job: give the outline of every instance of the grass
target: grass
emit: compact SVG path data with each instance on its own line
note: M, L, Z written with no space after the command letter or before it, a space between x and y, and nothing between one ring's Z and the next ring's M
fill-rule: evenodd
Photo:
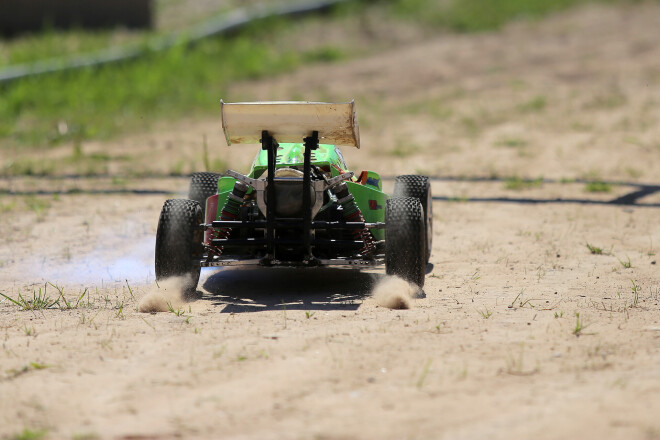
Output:
M527 140L516 138L506 138L496 142L497 147L498 146L510 148L518 148L518 149L526 147L528 144Z
M601 181L595 181L593 182L589 182L585 184L585 191L593 193L610 193L612 188L611 184Z
M131 157L127 155L111 155L104 153L85 153L80 140L76 139L73 144L72 155L45 160L41 157L35 156L26 156L7 161L0 166L0 175L9 176L19 175L36 176L52 175L59 171L65 170L69 170L81 175L93 175L108 172L108 166L110 162L123 163L130 163Z
M420 149L419 145L409 143L401 142L397 142L394 148L387 152L390 156L402 158L408 157L417 153Z
M417 388L420 389L422 388L431 367L432 361L431 359L427 359L427 360L420 374L416 384Z
M26 428L21 432L9 437L13 440L38 440L43 438L47 435L47 431L42 429L34 430Z
M580 336L585 328L588 326L584 324L584 320L580 318L580 314L581 313L577 312L575 313L576 319L576 323L572 333L576 336Z
M627 256L626 255L627 260L625 261L617 257L618 260L623 267L627 269L632 268L632 264L630 258Z
M459 0L440 2L433 0L399 0L393 2L392 9L393 13L419 20L424 23L442 27L458 32L477 32L501 28L505 24L512 20L519 19L537 19L549 13L555 12L580 3L585 3L585 0L493 0L486 2L479 0Z
M65 32L59 32L53 29L47 29L43 32L28 34L17 37L9 41L0 41L0 69L10 65L27 64L37 61L69 56L75 53L87 53L126 43L139 44L149 33L122 30L112 31L87 31L79 29L75 29Z
M541 187L543 183L543 179L541 177L534 179L524 179L517 177L507 178L504 183L504 188L511 190L523 190Z
M512 20L537 18L591 0L494 0L485 3L479 0L453 0L442 2L431 0L394 0L388 3L357 2L340 8L323 19L284 19L261 21L229 38L221 37L205 40L191 48L180 44L163 53L152 53L136 61L21 80L0 87L0 143L17 148L25 145L45 147L62 143L79 143L91 139L106 139L128 132L147 129L155 122L217 113L219 97L231 98L230 87L236 81L276 75L310 63L333 62L358 55L360 50L350 40L337 46L323 42L300 51L287 42L305 39L305 20L317 20L322 26L337 27L344 19L348 24L368 16L376 10L383 11L394 21L406 21L431 28L447 29L458 32L474 32L497 29ZM76 31L64 35L49 33L19 41L3 48L4 63L14 63L49 57L57 53L90 50L123 42L111 41L107 35ZM13 174L43 173L38 164L17 162L11 165ZM545 97L539 96L521 104L521 111L541 111L546 105ZM103 168L103 158L86 158L94 162L89 168ZM130 35L130 41L140 40L140 36Z
M599 247L592 245L591 244L587 242L586 245L591 254L598 255L602 255L603 253L603 249Z
M524 290L526 289L521 289L521 290L511 303L508 306L509 309L523 308L527 306L532 309L536 308L535 307L535 305L530 301L537 301L538 299L531 298L527 299L524 298ZM515 305L516 301L518 301L518 306Z
M88 292L87 287L78 298L75 302L67 300L63 292L64 289L54 284L49 282L48 284L55 288L57 290L61 300L64 302L60 307L66 310L77 309L80 305L83 298Z
M507 354L506 364L506 368L505 372L508 374L518 376L529 376L537 373L541 370L538 365L533 369L529 370L524 370L523 366L524 364L524 343L520 343L520 352L517 357L511 353Z
M486 319L490 318L491 315L492 317L492 311L489 311L487 307L484 307L484 310L478 310L477 308L477 312L482 316L482 318Z
M630 308L634 308L638 307L639 301L639 293L640 287L636 284L634 280L631 279L632 287L633 299Z
M25 204L36 216L37 222L44 222L45 218L47 212L50 207L50 201L44 198L33 196L29 196L24 199Z
M119 302L117 306L117 309L115 313L115 317L121 320L124 320L125 318L124 311L123 313L124 304L123 302Z
M265 33L260 38L243 35L231 40L223 39L204 41L190 51L180 45L164 53L151 55L134 62L68 73L61 73L18 81L0 90L0 136L9 136L18 145L50 145L65 142L80 142L87 139L108 138L119 132L135 130L147 126L155 120L188 116L217 110L219 97L227 96L227 86L234 81L270 75L293 69L305 62L305 53L300 54L291 48L274 46Z
M178 317L186 317L185 312L184 310L178 308L176 309L175 310L171 302L167 302L168 311Z
M16 299L10 297L0 292L0 295L18 307L23 311L31 311L55 308L59 307L59 298L53 300L46 294L46 290L44 287L43 293L41 287L37 291L33 291L32 298L26 297L19 293Z
M18 308L22 311L32 311L50 309L58 309L64 311L82 309L89 309L97 307L94 300L91 297L90 291L87 287L71 299L67 298L62 287L48 281L43 287L33 291L31 296L23 294L19 292L15 298L4 293L0 292L0 296ZM123 315L123 301L118 301L113 304L109 297L105 297L105 306L120 310ZM48 293L48 285L56 290L57 294L53 299ZM83 312L81 319L81 324L91 323L94 318L88 320ZM98 297L98 289L96 294ZM136 298L132 297L133 301Z
M522 113L530 113L539 112L545 109L547 105L547 99L543 96L539 95L523 103L518 106L518 110Z
M627 97L623 93L623 92L617 89L613 89L607 93L598 95L593 98L590 102L586 103L584 107L589 110L608 109L612 109L620 107L624 105L627 101Z
M38 362L30 362L27 364L20 368L16 369L10 369L6 371L7 375L6 378L13 379L34 370L40 370L45 369L50 367L50 365L43 364ZM19 437L14 437L17 438Z

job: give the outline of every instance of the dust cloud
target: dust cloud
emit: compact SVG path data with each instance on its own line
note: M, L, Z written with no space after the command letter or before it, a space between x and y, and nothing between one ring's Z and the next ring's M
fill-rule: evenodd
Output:
M140 301L138 307L138 311L147 313L158 312L165 312L170 310L170 307L176 309L182 306L185 302L184 286L188 283L186 277L172 277L160 281L147 289L147 293Z
M392 309L409 309L413 307L413 303L412 299L416 297L420 294L420 290L418 286L403 279L395 276L386 276L375 285L372 292L372 296L380 306Z

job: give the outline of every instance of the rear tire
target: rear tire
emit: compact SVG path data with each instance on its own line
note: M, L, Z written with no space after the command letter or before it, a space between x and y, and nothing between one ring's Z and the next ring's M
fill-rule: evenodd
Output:
M411 197L393 198L386 201L385 256L386 270L387 275L395 275L415 284L422 288L425 280L425 265L426 238L424 222L424 213L422 205L419 199Z
M197 227L204 221L201 206L195 200L171 199L165 202L161 211L157 230L155 252L155 272L157 281L172 277L183 277L183 287L184 293L189 294L195 292L199 280L201 268L200 263L194 264L195 259L201 260L203 253L203 231Z
M191 177L188 196L188 199L196 201L201 205L203 216L205 213L207 198L218 193L218 180L221 176L221 174L209 172L199 172L193 174Z
M425 262L428 263L430 259L432 249L433 233L433 211L431 186L429 177L418 175L401 175L396 177L393 195L393 197L413 197L419 199L422 205L424 212L424 221L426 233L425 258Z

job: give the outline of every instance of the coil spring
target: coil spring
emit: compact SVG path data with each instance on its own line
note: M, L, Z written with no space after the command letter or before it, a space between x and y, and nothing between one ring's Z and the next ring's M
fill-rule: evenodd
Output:
M338 202L342 207L342 213L346 222L366 222L359 208L355 202L353 195L351 195L345 182L335 186L334 193L338 200ZM363 241L363 246L358 253L366 256L369 255L375 251L376 246L372 233L366 228L362 229L351 230L350 233L353 239L357 241Z
M227 200L221 212L220 217L220 221L231 221L238 220L240 209L243 203L245 194L249 188L245 183L238 181L237 180L232 191L228 196ZM220 239L226 239L231 235L232 228L228 227L223 227L215 230L214 233L215 238ZM218 250L221 252L224 248L219 246Z

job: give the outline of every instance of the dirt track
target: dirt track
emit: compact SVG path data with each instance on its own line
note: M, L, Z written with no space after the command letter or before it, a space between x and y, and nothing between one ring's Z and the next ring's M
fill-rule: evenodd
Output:
M23 196L4 196L1 224L0 291L11 296L30 294L47 280L64 287L69 299L89 287L84 306L68 311L20 312L6 301L0 303L0 435L9 437L26 429L45 429L52 438L465 438L660 438L660 272L656 263L660 237L660 37L660 4L618 9L590 7L534 24L516 24L497 34L443 37L361 60L307 69L274 80L238 85L228 100L251 99L357 99L363 150L344 152L352 167L373 169L389 175L418 171L448 177L433 182L435 223L434 248L424 296L409 311L380 308L369 294L380 273L223 270L203 273L202 298L185 305L181 315L136 313L137 300L153 289L152 247L158 213L166 194L136 195L112 191L137 188L182 192L187 185L183 179L56 181L18 179L0 184L22 194L73 188L110 190L105 194L39 195L50 206L25 212ZM173 161L198 162L200 137L206 133L215 154L237 169L246 167L254 150L230 151L223 143L217 119L182 123L108 144L89 144L86 150L141 153L145 167L167 171ZM573 179L619 181L607 193L588 192L584 183ZM602 255L591 254L585 243L603 248ZM508 177L545 178L528 184Z

